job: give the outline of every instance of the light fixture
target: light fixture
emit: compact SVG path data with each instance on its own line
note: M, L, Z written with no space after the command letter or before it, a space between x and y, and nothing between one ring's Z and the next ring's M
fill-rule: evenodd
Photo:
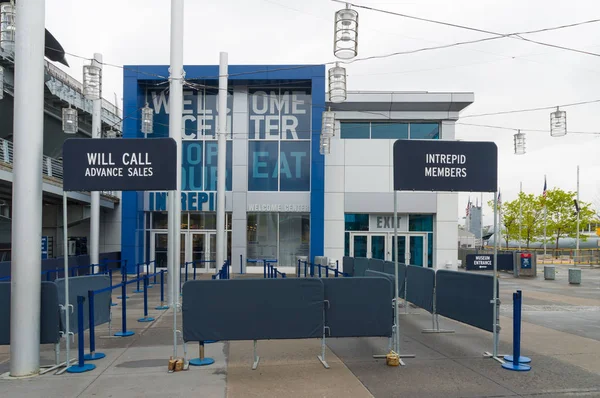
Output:
M78 117L77 110L71 107L70 103L68 108L62 108L62 129L65 134L76 134L78 131Z
M14 53L16 27L15 22L15 7L12 1L9 3L4 3L0 4L0 47L7 52Z
M559 137L567 135L567 119L565 111L560 111L558 106L556 111L551 113L550 118L550 122L551 126L550 135L553 137Z
M101 76L102 71L100 67L96 65L83 65L83 84L84 88L83 92L86 99L91 100L98 100L102 97Z
M117 138L117 131L116 131L111 128L111 129L105 132L105 137L110 139L113 138Z
M521 155L526 153L526 140L525 133L521 133L519 129L518 131L514 136L514 153L517 155Z
M335 113L329 110L323 112L322 117L322 121L321 136L326 137L330 137L334 136L335 130Z
M0 67L0 100L3 99L4 95L4 69L1 65Z
M330 102L335 103L341 103L345 101L347 97L346 84L346 69L340 66L337 62L335 66L328 71L329 81L329 98Z
M324 155L330 154L330 147L331 141L330 137L321 135L320 140L320 152L323 156Z
M148 105L148 103L146 103L141 112L142 114L141 128L141 132L144 134L152 134L153 132L153 111Z
M350 5L346 3L346 8L338 11L335 13L334 36L334 54L337 58L346 60L351 59L357 56L358 36L358 13L354 10L350 9Z

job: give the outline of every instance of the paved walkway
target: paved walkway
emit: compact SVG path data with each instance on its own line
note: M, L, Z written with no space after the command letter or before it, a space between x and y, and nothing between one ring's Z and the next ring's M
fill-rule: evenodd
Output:
M98 350L108 355L95 363L98 369L82 374L45 375L23 380L0 379L0 397L176 397L182 396L223 397L508 397L520 396L565 397L579 396L600 397L600 311L600 270L585 270L582 286L569 286L566 280L544 281L542 276L535 279L513 279L511 275L501 274L502 317L501 353L510 353L512 340L511 293L519 287L524 293L523 354L533 358L532 372L519 373L503 370L498 362L482 357L483 352L492 349L492 334L440 317L441 328L455 330L454 334L422 334L422 329L431 327L431 315L417 309L411 309L412 315L400 315L402 353L415 353L416 359L405 359L405 367L387 367L383 360L372 359L372 355L384 353L387 347L387 338L329 339L326 355L331 369L325 370L316 357L320 352L320 340L266 341L257 342L261 361L257 370L252 370L252 341L206 344L206 354L216 360L214 365L168 374L167 363L172 353L172 311L149 310L158 319L148 324L136 322L142 314L142 294L131 294L128 303L128 329L137 332L134 336L123 338L108 337L108 325L98 326ZM0 347L0 374L9 370L9 347ZM49 364L54 361L53 346L42 346L43 363ZM113 308L113 333L120 327L120 305ZM149 289L152 308L158 304L159 288ZM188 345L188 358L197 356L197 344Z

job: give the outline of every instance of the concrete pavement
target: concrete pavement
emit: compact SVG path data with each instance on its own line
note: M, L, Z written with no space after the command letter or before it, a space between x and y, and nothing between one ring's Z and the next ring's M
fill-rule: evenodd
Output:
M107 357L96 362L97 370L82 374L47 375L23 380L0 380L0 396L21 397L146 397L181 396L222 397L445 397L503 397L526 396L547 397L600 396L600 336L596 330L600 324L600 285L600 270L585 270L582 286L569 286L559 270L558 281L544 281L542 276L535 279L513 279L511 275L501 274L501 353L512 353L512 292L518 288L523 290L524 300L522 353L533 358L532 371L525 373L510 372L501 368L499 363L481 355L492 348L492 334L440 317L441 328L455 330L454 334L422 334L422 329L431 327L431 315L419 309L411 309L412 315L400 315L401 337L401 353L415 353L416 359L405 359L405 367L387 367L383 360L372 359L372 355L385 353L388 341L384 338L327 339L326 357L331 369L325 370L316 357L320 352L320 340L258 341L258 350L261 360L257 370L252 370L252 341L206 344L206 354L216 360L215 365L167 374L167 363L172 351L172 312L153 310L158 303L159 287L150 289L150 316L157 317L153 323L137 323L142 314L143 295L130 293L128 303L128 329L136 332L135 336L123 338L108 337L108 324L97 327L97 350L106 353ZM7 371L9 347L0 347L0 373ZM52 363L54 359L53 346L42 346L43 363ZM113 333L120 328L120 299L119 306L113 308ZM188 358L197 356L197 344L189 344ZM181 344L177 354L182 355Z

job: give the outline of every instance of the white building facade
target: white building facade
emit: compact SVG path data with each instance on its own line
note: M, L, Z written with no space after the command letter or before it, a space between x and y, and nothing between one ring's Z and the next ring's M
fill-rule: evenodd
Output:
M331 260L339 260L346 256L376 258L393 261L394 257L393 176L393 144L398 139L426 139L455 140L455 125L461 111L473 102L475 96L471 93L349 92L346 103L329 105L335 113L338 133L331 139L331 153L325 156L324 233L324 255ZM434 268L457 267L457 247L458 193L412 192L398 192L398 254L400 262Z

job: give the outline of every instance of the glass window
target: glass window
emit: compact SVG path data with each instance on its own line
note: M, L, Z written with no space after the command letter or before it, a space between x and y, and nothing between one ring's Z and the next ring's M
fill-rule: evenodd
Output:
M280 181L280 191L310 191L310 141L293 142L289 142L281 142L280 147L279 169Z
M439 139L439 123L410 123L410 139Z
M409 217L409 231L422 232L433 232L433 215L428 215L410 214Z
M248 213L247 224L247 257L250 259L273 259L277 258L277 242L278 230L277 213Z
M226 213L226 230L232 230L232 213Z
M197 230L216 230L216 213L201 212L199 213L190 213L190 229Z
M189 223L188 219L189 213L182 213L181 216L181 227L179 227L183 230L187 230L189 225Z
M408 123L384 122L372 122L371 125L371 139L408 139Z
M274 141L250 141L248 144L248 191L278 191L278 167L279 143Z
M369 214L345 214L345 231L369 231Z
M432 268L433 248L433 233L428 233L428 267L431 268Z
M290 213L279 213L279 253L278 262L280 266L296 266L296 256L309 256L310 218L309 214Z
M370 123L367 122L363 123L349 123L341 122L340 133L340 138L345 139L370 139Z
M166 212L153 212L152 217L152 228L155 229L168 229L168 213Z
M344 256L348 257L349 256L350 246L350 234L349 232L345 232L344 254Z

